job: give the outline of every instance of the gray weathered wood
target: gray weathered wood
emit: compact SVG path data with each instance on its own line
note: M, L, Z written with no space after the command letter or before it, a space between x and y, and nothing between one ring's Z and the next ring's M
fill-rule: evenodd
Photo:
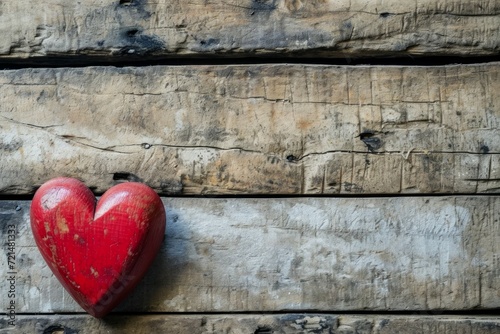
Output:
M309 334L412 334L416 333L437 334L449 333L458 334L500 334L500 318L491 316L389 315L368 315L294 314L256 315L221 314L220 315L134 315L130 316L111 315L102 320L83 315L53 315L17 316L15 327L9 327L5 319L0 319L0 333L15 334L19 333L48 334L76 333L89 334L121 334L125 333L138 334L163 333L172 334L252 334Z
M151 270L135 291L117 310L130 312L200 312L306 310L341 311L346 310L459 310L499 308L500 302L500 196L476 196L472 197L334 198L255 199L164 198L168 216L166 240ZM15 225L18 232L16 243L16 305L18 313L59 312L78 312L82 311L63 289L46 266L36 248L29 227L29 201L1 201L0 206L0 224L3 228L0 243L5 244L7 225ZM6 277L7 268L3 262L0 267L0 277ZM0 285L0 296L7 296L6 285Z
M0 5L0 29L2 36L0 43L0 56L6 58L19 58L61 55L97 55L101 56L120 55L184 55L239 54L252 55L297 53L316 56L325 55L340 57L380 55L498 55L500 47L500 2L496 0L425 0L411 1L392 0L380 1L346 0L337 1L247 0L208 1L202 0L185 1L117 0L109 1L88 0L77 2L65 0L55 0L40 2L20 0L13 2L4 0Z
M78 177L97 192L102 192L123 179L141 180L163 194L246 194L417 193L469 193L496 192L500 190L500 93L500 63L485 65L426 67L357 67L282 65L115 68L111 67L12 70L0 72L0 193L30 193L49 178L62 175Z

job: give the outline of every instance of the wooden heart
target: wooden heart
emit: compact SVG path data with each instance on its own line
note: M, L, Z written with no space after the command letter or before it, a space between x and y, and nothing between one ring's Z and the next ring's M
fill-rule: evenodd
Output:
M112 310L139 282L152 262L158 251L164 238L166 219L165 211L160 198L151 188L140 183L123 183L109 189L100 199L96 207L96 200L92 192L80 181L70 178L56 178L42 185L35 194L31 206L31 226L36 243L43 257L55 275L70 294L87 312L95 317L102 317Z

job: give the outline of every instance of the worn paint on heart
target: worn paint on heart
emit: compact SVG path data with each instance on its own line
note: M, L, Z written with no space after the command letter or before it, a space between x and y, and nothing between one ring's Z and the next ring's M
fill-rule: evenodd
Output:
M67 178L58 178L48 182L41 187L34 196L31 208L31 221L33 233L40 252L55 275L72 296L87 312L96 317L101 317L109 312L131 291L144 275L159 250L165 231L166 214L161 199L152 189L143 184L132 182L117 185L105 193L97 204L91 191L79 180Z

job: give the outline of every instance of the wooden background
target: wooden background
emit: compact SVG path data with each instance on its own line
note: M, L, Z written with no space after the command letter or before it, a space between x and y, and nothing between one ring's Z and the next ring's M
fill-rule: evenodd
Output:
M500 333L500 1L496 0L375 0L234 0L220 1L80 0L50 0L42 2L0 0L0 238L4 255L0 267L1 333L231 333L267 334L286 333ZM98 196L119 182L138 181L148 184L162 196L168 214L166 240L150 271L130 297L111 314L100 321L84 313L58 283L37 251L29 226L30 197L41 184L57 175L81 178ZM16 225L16 327L10 326L5 311L8 305L7 226Z

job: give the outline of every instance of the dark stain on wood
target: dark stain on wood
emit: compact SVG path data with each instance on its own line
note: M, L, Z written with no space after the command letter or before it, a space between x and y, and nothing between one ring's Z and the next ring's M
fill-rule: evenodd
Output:
M276 4L276 0L251 0L251 6L250 4L251 11L256 12L270 12L274 11L277 7Z
M183 193L183 189L184 187L181 181L173 179L169 180L164 180L160 182L160 190L162 194L169 195L178 195Z
M3 150L9 152L13 152L19 150L23 145L23 141L19 139L14 139L8 142L0 142L0 150Z
M128 27L122 30L122 39L125 45L120 51L120 54L125 55L142 55L147 54L165 49L165 43L156 36L152 35L147 35L142 33L142 28L138 27L132 28Z
M151 17L151 12L146 8L147 0L119 0L119 2L117 6L116 7L117 10L124 10L128 11L133 14L139 14L143 19Z

